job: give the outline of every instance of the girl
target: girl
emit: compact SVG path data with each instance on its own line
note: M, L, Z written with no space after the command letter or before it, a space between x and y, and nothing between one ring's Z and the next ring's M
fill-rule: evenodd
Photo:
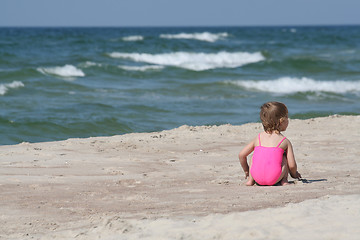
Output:
M245 185L251 186L256 183L260 185L266 185L270 186L279 183L282 185L288 185L288 172L294 178L300 179L301 175L297 171L297 167L291 143L288 139L281 134L281 132L286 130L289 122L288 117L288 112L287 108L283 103L277 102L269 102L262 105L261 108L260 117L265 131L261 133L246 146L239 154L239 159L242 167L245 173L245 178L250 177ZM249 166L247 162L247 156L251 154L254 150L253 156L250 162L250 174L249 171Z

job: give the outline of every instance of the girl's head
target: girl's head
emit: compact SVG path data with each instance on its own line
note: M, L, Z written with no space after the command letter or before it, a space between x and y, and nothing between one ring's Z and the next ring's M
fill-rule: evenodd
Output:
M288 123L288 110L284 103L277 102L267 102L261 106L260 116L265 132L269 133L285 131L287 127Z

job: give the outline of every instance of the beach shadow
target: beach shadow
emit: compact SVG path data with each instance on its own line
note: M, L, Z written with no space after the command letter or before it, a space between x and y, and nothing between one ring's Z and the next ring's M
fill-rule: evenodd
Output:
M327 179L320 179L308 180L303 178L295 181L301 181L303 183L310 184L316 182L320 182L327 181ZM289 184L296 184L296 182L294 181L288 181ZM281 186L281 183L279 182L274 185L275 186ZM259 184L255 182L255 185L258 186L263 186Z
M327 181L327 179L320 179L308 180L303 178L299 180L303 183L310 184L316 182L320 182Z

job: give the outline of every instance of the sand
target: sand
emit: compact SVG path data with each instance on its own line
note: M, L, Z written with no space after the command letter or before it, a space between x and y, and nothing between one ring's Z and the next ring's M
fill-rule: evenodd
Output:
M82 139L72 139L57 142L29 143L0 147L0 239L289 239L358 239L360 222L360 116L331 116L306 120L291 120L288 130L284 133L292 142L299 171L307 181L291 180L291 184L284 187L247 187L237 156L242 147L262 130L260 123L252 123L239 126L226 125L216 126L183 126L169 131L127 134L119 136Z

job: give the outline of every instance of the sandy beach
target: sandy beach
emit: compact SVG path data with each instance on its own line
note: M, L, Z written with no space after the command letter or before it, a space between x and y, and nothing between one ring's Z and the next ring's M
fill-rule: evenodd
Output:
M288 239L290 235L292 239L357 239L360 234L360 150L359 146L360 132L360 116L335 116L303 120L291 120L288 130L284 133L292 142L299 171L306 180L302 181L291 179L291 185L283 187L246 187L244 175L237 157L240 150L263 129L260 123L252 123L239 126L226 125L216 126L185 126L162 132L128 134L119 136L68 140L56 142L28 143L0 147L0 239Z

